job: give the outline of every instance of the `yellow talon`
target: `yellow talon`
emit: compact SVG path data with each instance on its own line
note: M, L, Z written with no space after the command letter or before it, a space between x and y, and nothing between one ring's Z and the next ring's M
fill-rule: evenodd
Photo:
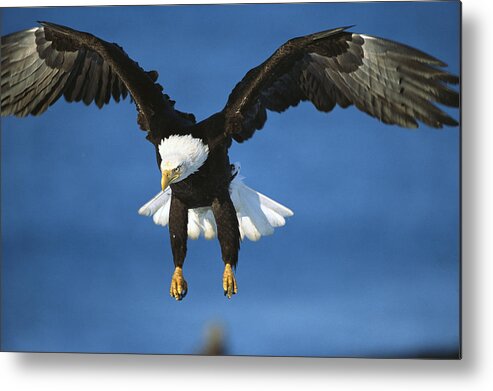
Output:
M176 267L174 272L172 278L170 289L170 296L174 298L178 301L183 299L187 293L187 283L183 276L182 267Z
M233 270L232 269L231 264L226 264L225 267L223 275L223 285L224 295L228 297L230 299L233 295L237 293L238 291L237 285Z

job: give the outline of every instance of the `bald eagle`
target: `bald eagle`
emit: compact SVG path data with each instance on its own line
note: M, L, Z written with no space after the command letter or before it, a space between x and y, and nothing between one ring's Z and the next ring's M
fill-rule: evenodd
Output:
M200 122L196 122L194 115L177 110L174 102L157 82L157 71L146 71L130 58L119 45L107 42L90 34L52 23L40 22L40 26L1 37L1 115L25 116L42 114L62 96L69 102L83 101L87 105L94 102L100 109L113 98L117 102L129 94L137 109L137 122L155 148L162 191L138 210L141 215L153 216L155 224L168 225L175 269L171 280L170 295L177 300L184 299L188 288L182 270L187 250L187 239L203 236L209 239L218 236L224 265L222 285L225 295L230 299L238 290L234 273L242 238L256 240L285 224L285 218L293 214L291 210L245 185L239 175L239 166L230 164L228 151L233 142L244 143L265 125L268 110L281 112L304 101L309 101L320 111L329 112L337 105L344 108L352 105L385 123L407 128L416 128L420 122L434 128L459 124L434 104L459 107L459 94L446 85L459 83L459 78L442 69L447 65L438 59L405 45L373 36L349 32L349 27L341 27L291 39L281 46L263 63L249 71L233 89L223 109Z

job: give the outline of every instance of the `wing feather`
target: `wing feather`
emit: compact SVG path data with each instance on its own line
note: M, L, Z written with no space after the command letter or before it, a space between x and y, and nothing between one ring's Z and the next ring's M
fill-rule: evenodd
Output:
M175 110L169 96L162 94L162 88L157 82L157 71L146 72L124 52L120 46L102 40L90 34L47 22L41 22L42 26L1 37L1 115L27 116L42 114L63 95L68 102L82 102L87 105L94 103L100 108L109 103L112 97L117 102L125 98L129 93L139 112L139 124L143 130L149 131L147 139L156 145L174 129L194 124L193 116Z
M347 32L344 27L289 40L282 46L264 63L248 72L241 82L233 90L223 111L225 115L227 132L238 142L246 141L258 130L262 128L266 120L266 110L281 112L303 101L310 101L318 111L329 112L337 105L344 108L351 105L387 124L393 124L409 128L417 128L420 122L432 127L457 126L457 122L435 104L440 104L451 107L459 107L459 93L446 85L457 84L460 79L441 68L447 66L442 61L409 46L377 37Z
M93 102L96 96L96 90L103 68L101 64L105 63L100 55L83 47L65 47L69 50L59 50L54 46L55 37L51 33L51 39L47 39L47 27L40 27L8 35L2 38L2 115L13 115L20 116L41 114L63 94L68 101L78 101L83 100L86 105ZM122 96L122 91L116 88L114 92L118 97ZM100 91L102 95L106 95L104 91ZM109 67L106 62L106 72Z

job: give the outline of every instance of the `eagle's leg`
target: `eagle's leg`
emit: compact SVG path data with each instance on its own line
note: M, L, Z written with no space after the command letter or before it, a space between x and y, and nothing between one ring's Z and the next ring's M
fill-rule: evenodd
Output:
M232 269L231 264L227 263L226 262L225 267L223 274L223 287L224 295L228 297L229 299L233 296L232 295L237 293L238 291L237 284L234 273Z
M220 243L222 258L225 265L223 276L223 285L224 295L230 298L238 292L237 285L233 270L238 262L238 254L240 246L240 235L236 211L228 193L215 199L212 205L212 208L216 222L217 227L218 239Z
M187 230L188 220L188 209L183 202L176 197L172 196L169 215L169 230L174 263L175 269L172 277L170 289L170 296L175 298L177 300L181 300L187 295L187 283L183 276L183 272L182 270L187 250L187 240L188 234Z

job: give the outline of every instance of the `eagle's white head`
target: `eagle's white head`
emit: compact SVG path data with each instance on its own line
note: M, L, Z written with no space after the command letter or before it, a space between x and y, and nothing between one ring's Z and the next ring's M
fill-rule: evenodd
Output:
M159 153L162 160L160 167L162 174L162 179L161 183L163 192L170 184L183 180L198 170L205 162L208 156L209 150L208 146L200 139L194 138L190 135L173 135L162 140L159 146Z

